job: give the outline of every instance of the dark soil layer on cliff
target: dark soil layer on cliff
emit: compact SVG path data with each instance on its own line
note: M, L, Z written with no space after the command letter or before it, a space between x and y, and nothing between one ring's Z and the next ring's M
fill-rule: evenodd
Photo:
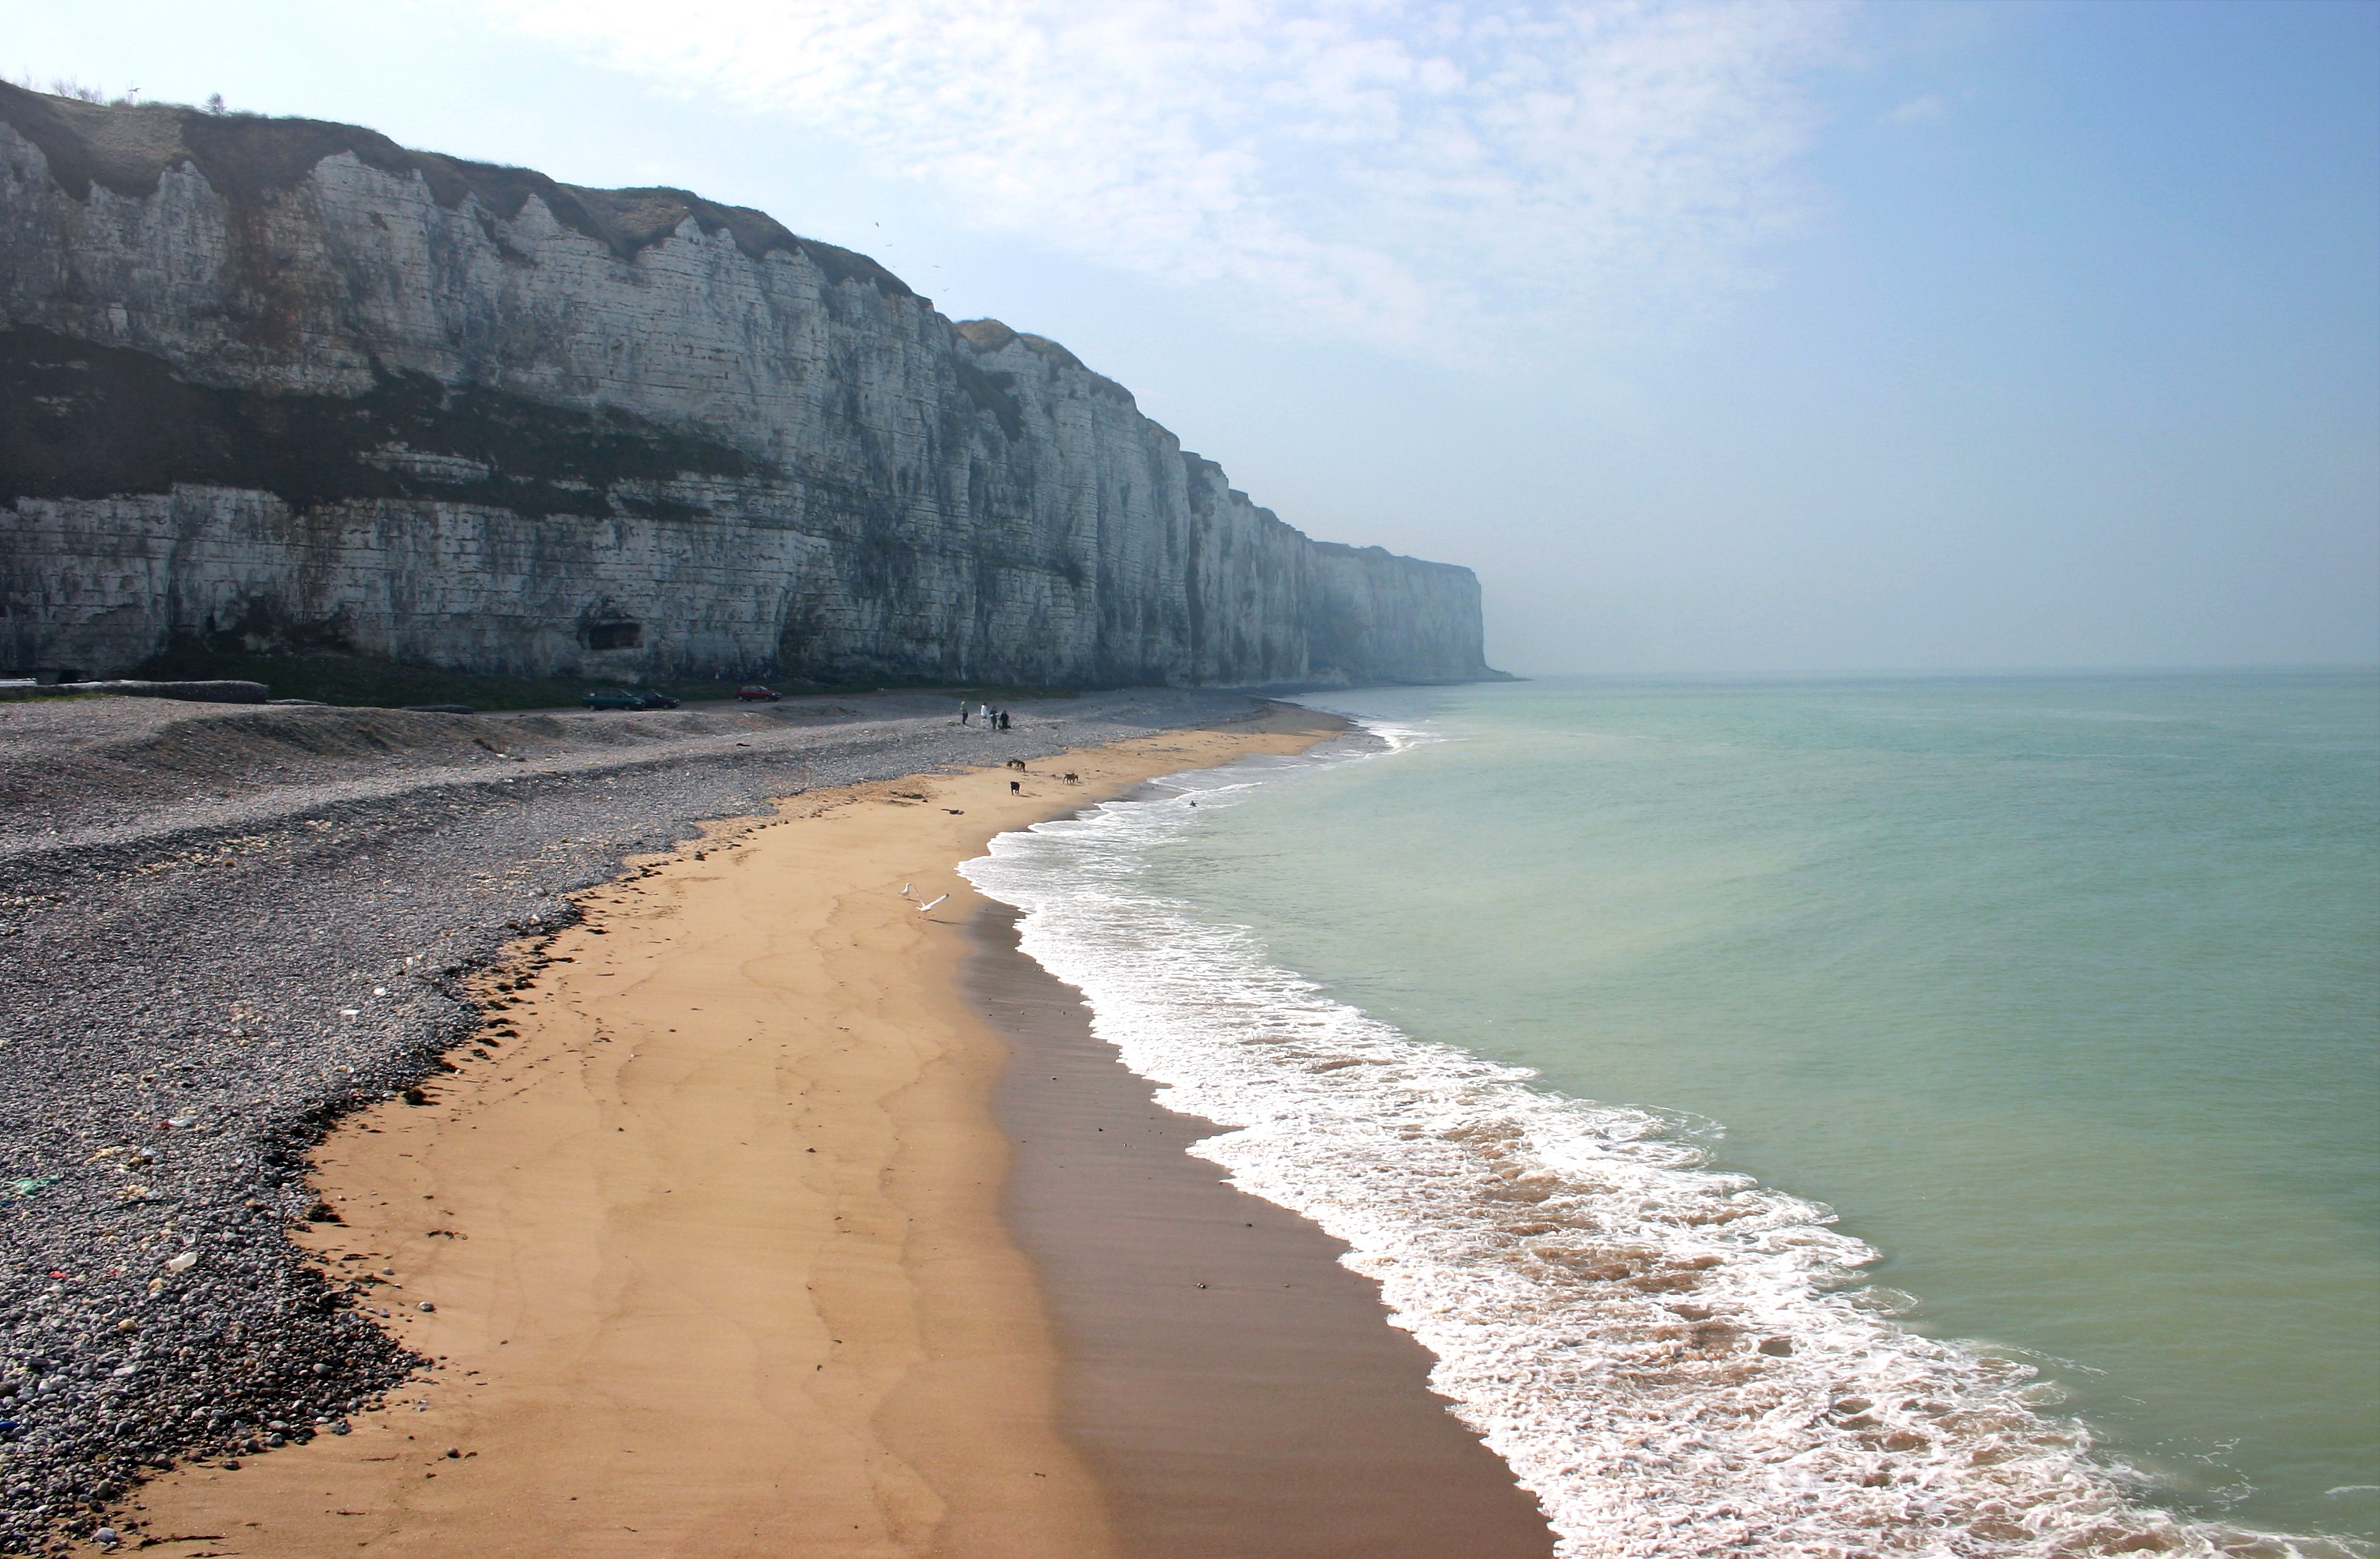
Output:
M340 706L403 709L409 705L460 704L485 711L551 709L577 704L587 690L615 685L608 678L536 678L474 674L405 664L372 657L339 654L280 655L220 651L185 640L136 667L135 676L165 680L236 679L262 682L275 698L309 700ZM669 683L653 688L682 700L732 699L741 683Z
M573 917L564 894L616 874L624 857L686 838L698 819L753 812L773 795L1058 750L1250 713L1252 700L1226 694L1135 691L1024 707L1011 733L961 727L942 695L794 701L751 712L476 716L310 708L215 708L131 699L0 703L0 1548L22 1549L95 1525L95 1507L154 1467L196 1454L233 1456L326 1431L416 1367L357 1307L387 1304L359 1274L336 1282L299 1263L283 1231L310 1213L306 1151L342 1112L435 1078L442 1053L478 1024L463 981L511 942Z
M273 698L308 700L342 706L400 709L416 705L462 704L484 711L546 710L577 705L587 691L616 685L607 677L536 678L456 672L344 653L294 654L252 653L237 648L219 648L191 635L130 671L133 677L165 680L244 680L263 683ZM928 686L956 698L981 698L1004 706L1023 700L1073 697L1067 689L895 685L894 690L924 691ZM684 701L733 700L744 681L635 683ZM838 690L796 679L775 678L765 683L779 692L844 691L860 693L888 690L875 681ZM219 636L236 642L237 634Z

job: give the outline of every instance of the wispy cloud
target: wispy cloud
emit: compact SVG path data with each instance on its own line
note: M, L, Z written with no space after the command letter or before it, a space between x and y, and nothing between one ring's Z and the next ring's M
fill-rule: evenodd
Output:
M958 221L1181 285L1222 289L1268 323L1366 339L1402 353L1445 359L1691 311L1755 278L1759 248L1793 225L1804 201L1791 170L1814 127L1801 79L1831 52L1842 15L1840 0L1585 0L1572 4L1436 4L1422 0L495 0L511 25L665 83L725 98L842 142L867 167L935 189Z
M1927 94L1904 101L1889 111L1884 117L1888 122L1899 124L1915 124L1939 121L1949 116L1949 104L1939 94Z

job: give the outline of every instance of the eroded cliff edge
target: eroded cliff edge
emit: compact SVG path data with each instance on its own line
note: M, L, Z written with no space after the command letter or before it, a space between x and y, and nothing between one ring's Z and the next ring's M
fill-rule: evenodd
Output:
M874 262L675 189L580 189L534 173L411 152L360 128L153 106L107 107L0 88L0 664L121 671L183 633L235 634L254 649L341 648L432 666L522 675L1241 685L1464 680L1485 676L1478 585L1469 569L1312 541L1258 506L1061 346L987 320L954 324Z

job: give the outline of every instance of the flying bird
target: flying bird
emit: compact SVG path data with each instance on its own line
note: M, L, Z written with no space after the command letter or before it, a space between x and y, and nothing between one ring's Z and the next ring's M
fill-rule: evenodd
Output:
M946 900L951 895L947 893L934 900L919 906L920 913L928 912Z

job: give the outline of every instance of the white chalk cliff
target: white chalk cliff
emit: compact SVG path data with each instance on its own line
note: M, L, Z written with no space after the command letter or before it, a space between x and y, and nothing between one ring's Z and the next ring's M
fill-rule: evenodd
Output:
M410 152L358 128L155 107L106 107L0 86L0 664L121 671L183 634L231 636L250 648L339 648L450 669L522 674L1245 685L1457 680L1486 676L1477 583L1468 569L1316 542L1274 518L1060 346L986 320L953 324L874 262L675 189L577 189L532 173Z

